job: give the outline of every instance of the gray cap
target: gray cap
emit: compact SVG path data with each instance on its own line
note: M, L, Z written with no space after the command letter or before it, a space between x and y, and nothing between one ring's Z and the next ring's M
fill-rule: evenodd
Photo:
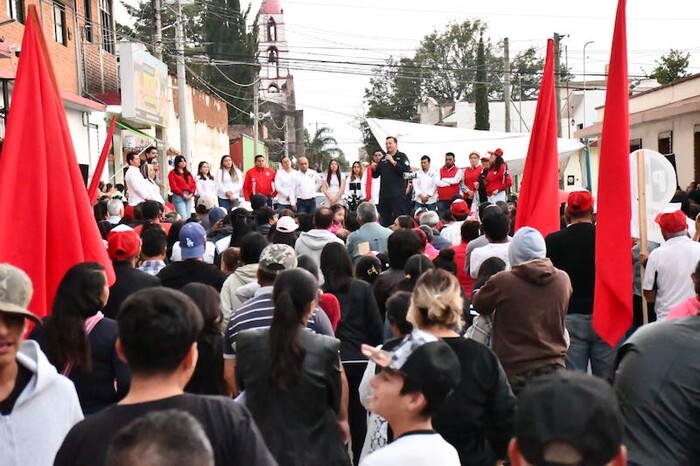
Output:
M267 272L277 273L282 270L286 270L294 268L297 266L297 258L294 250L291 246L284 244L272 244L265 247L262 251L259 260L259 268Z
M4 263L0 265L0 312L22 315L38 323L40 319L26 308L31 300L33 292L33 286L30 278L24 271L7 263Z

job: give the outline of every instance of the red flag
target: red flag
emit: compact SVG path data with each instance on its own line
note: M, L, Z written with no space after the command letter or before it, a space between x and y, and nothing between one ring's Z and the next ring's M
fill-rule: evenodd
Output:
M114 282L114 272L96 224L74 151L66 117L35 5L29 5L27 17L0 163L0 262L6 262L25 270L34 284L34 293L29 308L41 317L49 313L58 284L67 270L76 263L87 261L99 262L106 266L109 284ZM30 166L30 180L25 175Z
M100 157L87 192L88 192L88 197L91 203L96 202L96 193L102 174L112 142L115 126L116 116L112 116L105 142L102 149Z
M632 301L631 234L630 230L631 210L629 147L629 97L626 34L626 0L619 0L612 44L601 138L597 204L595 293L593 317L593 327L600 337L612 346L618 343L630 326L632 319Z
M529 147L525 164L516 217L516 230L523 226L529 226L535 228L544 236L560 229L558 157L557 138L558 127L554 79L554 53L553 40L549 39L547 43L547 51L543 77L540 88L535 116L530 139Z

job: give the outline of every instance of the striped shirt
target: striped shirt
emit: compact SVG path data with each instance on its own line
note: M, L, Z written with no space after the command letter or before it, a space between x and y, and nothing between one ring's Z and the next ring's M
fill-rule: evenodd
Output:
M160 260L148 260L143 262L139 269L140 270L145 272L151 275L157 275L166 265L164 261Z
M235 347L237 335L241 332L247 330L265 328L269 328L271 324L274 313L274 303L272 297L272 286L266 286L258 289L252 298L243 304L230 319L228 327L225 334L224 351L223 357L226 359L236 359ZM334 335L329 319L320 308L316 308L309 320L306 327L313 332L330 336Z

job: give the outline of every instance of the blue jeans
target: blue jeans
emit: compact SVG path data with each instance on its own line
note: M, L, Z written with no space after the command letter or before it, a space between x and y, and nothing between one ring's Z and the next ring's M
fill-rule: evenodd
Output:
M193 205L192 199L187 200L183 197L176 194L172 194L172 199L175 209L179 216L184 220L189 219L192 211Z
M438 200L437 205L437 210L441 218L447 211L448 213L451 209L452 200Z
M310 199L297 199L297 214L309 214L314 215L316 211L316 198Z
M226 199L222 198L218 198L219 206L224 208L228 211L232 210L234 208L238 207L240 204L240 200L235 200L237 201L233 202L226 198Z
M276 207L278 209L290 209L291 211L291 204L286 204L278 203Z
M421 208L425 208L430 211L437 211L437 203L425 204L415 201L414 206L414 211L416 211Z
M567 351L565 360L567 369L587 373L590 360L591 374L604 378L608 378L618 348L610 346L596 334L592 326L592 315L578 314L570 314L565 317L565 324L570 336L570 345Z

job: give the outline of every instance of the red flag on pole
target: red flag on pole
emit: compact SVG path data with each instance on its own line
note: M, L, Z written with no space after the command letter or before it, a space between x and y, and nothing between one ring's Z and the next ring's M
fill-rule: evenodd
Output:
M27 17L0 163L0 262L6 262L24 270L33 281L34 293L29 308L40 317L49 313L58 284L67 270L76 263L87 261L99 262L106 266L109 284L114 282L114 272L96 224L74 151L63 106L35 5L29 5ZM22 176L31 165L31 178Z
M535 228L544 236L560 229L559 198L558 154L557 143L557 113L554 80L554 53L553 40L549 39L547 43L547 51L543 77L540 88L537 105L527 156L525 163L516 217L516 230L523 226L529 226Z
M619 0L617 10L610 60L601 138L597 204L596 247L596 267L593 327L600 337L612 346L618 343L630 326L632 319L632 296L631 239L630 225L631 219L630 166L629 157L629 98L626 32L626 0Z
M115 128L116 116L112 116L105 142L102 149L100 157L88 189L88 197L91 203L95 203L97 190L107 158L110 149L112 144L112 140Z

